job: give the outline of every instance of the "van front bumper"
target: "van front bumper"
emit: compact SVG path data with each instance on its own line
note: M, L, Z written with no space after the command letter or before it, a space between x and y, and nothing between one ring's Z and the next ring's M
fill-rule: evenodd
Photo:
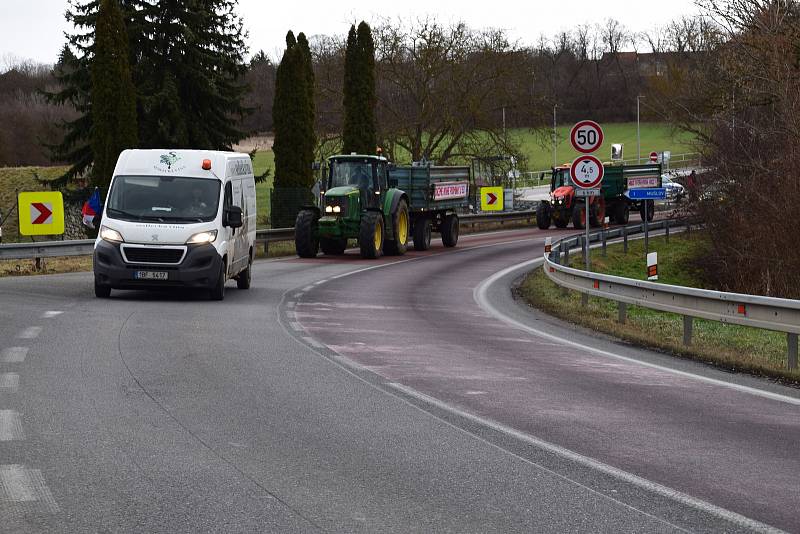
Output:
M120 244L100 241L95 248L93 256L95 283L115 289L129 289L179 287L194 288L210 288L217 282L222 264L222 259L215 248L209 244L188 246L184 257L180 264L172 265L129 263L124 260L120 248ZM152 272L167 273L167 280L144 280L136 278L136 272Z

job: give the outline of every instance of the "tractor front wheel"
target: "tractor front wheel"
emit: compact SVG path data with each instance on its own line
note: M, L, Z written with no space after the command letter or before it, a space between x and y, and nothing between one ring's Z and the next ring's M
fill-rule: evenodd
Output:
M295 227L295 239L296 251L298 255L303 258L312 258L316 257L319 249L318 222L318 216L316 212L312 210L301 210L297 215Z
M374 212L370 211L363 214L360 227L359 238L360 252L362 257L366 259L374 259L378 258L383 254L384 238L384 227L382 214L378 212Z
M408 209L407 204L405 200L401 200L398 205L393 215L393 232L392 239L387 239L385 246L385 251L387 255L402 255L406 253L408 240L410 224Z
M551 210L549 203L545 202L540 202L536 210L536 217L537 227L542 230L549 229L551 222L552 215Z

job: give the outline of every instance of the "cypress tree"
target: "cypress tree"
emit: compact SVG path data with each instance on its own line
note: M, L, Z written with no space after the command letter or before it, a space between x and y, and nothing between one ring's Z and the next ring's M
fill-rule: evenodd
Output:
M310 52L306 38L301 32L296 40L291 30L286 37L287 46L276 72L276 85L272 111L273 115L274 135L273 150L275 157L275 178L272 196L272 227L293 227L299 207L312 203L311 188L313 184L312 166L315 143L314 128L314 106L313 102L314 84Z
M369 25L363 21L357 27L351 26L348 36L345 57L345 70L343 94L344 115L343 148L344 153L356 152L362 154L374 154L376 144L375 105L376 105L374 43Z
M91 143L93 157L92 178L92 185L104 187L108 187L118 156L123 149L136 147L138 143L137 134L136 96L131 76L129 61L128 38L118 0L101 0L96 21L95 47L96 52L90 64L91 84L91 116L92 120Z
M235 12L236 0L118 0L127 30L131 71L137 99L136 103L139 146L143 148L191 148L228 150L245 135L236 128L234 118L249 112L243 103L246 90L243 80L247 67L244 61L246 35L241 18ZM100 0L73 0L67 12L67 19L75 25L75 32L67 36L67 44L55 72L61 88L47 97L54 103L71 102L81 115L75 120L64 124L65 138L61 144L51 148L55 159L67 161L72 165L63 178L63 182L83 173L93 162L91 143L93 123L90 66L96 51L96 27Z

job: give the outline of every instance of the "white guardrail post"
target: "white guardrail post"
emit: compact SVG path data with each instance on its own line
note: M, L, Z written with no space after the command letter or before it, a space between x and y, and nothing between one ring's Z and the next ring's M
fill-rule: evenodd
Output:
M624 324L627 319L627 305L635 305L660 311L674 313L683 316L683 343L688 346L692 343L694 319L697 318L787 333L787 368L795 371L798 367L798 335L800 331L800 300L785 299L715 291L636 280L577 269L568 266L570 250L583 244L584 236L575 236L552 242L550 252L544 255L544 271L552 281L566 290L579 291L585 299L590 295L618 302L618 321ZM627 236L642 231L642 224L605 231L607 240L621 238L627 246ZM674 229L677 223L662 220L651 223L651 230L667 230L671 225ZM600 237L595 233L594 242ZM563 262L559 261L563 252Z

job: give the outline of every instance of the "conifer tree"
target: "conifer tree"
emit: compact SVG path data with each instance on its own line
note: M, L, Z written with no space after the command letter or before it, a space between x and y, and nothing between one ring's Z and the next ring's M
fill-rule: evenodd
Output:
M96 186L108 187L118 157L121 151L127 148L135 148L138 143L137 134L136 95L131 76L129 60L128 37L118 0L100 0L96 22L95 43L96 52L90 64L92 105L91 110L92 127L91 134L91 145L93 158L92 175L92 184Z
M312 164L315 144L314 125L314 83L310 52L307 40L301 32L296 39L291 30L286 37L287 46L276 72L275 95L272 108L274 131L273 151L275 156L275 176L271 211L273 227L292 227L299 208L312 202L311 188L313 184Z
M247 51L242 20L235 12L236 0L118 0L127 31L132 79L135 87L139 146L143 148L175 148L228 149L245 135L236 128L236 118L248 112L243 103L246 89L243 78L247 68L243 58ZM91 135L93 124L90 66L96 52L96 27L100 0L71 0L66 16L76 29L68 37L55 74L62 88L48 96L55 103L71 102L81 115L75 120L64 124L65 138L60 145L52 147L54 158L67 161L72 164L63 181L81 174L92 164Z
M363 21L357 27L351 26L348 36L345 57L345 69L343 95L344 117L343 142L343 153L373 154L376 147L375 107L376 103L374 44L369 25Z

